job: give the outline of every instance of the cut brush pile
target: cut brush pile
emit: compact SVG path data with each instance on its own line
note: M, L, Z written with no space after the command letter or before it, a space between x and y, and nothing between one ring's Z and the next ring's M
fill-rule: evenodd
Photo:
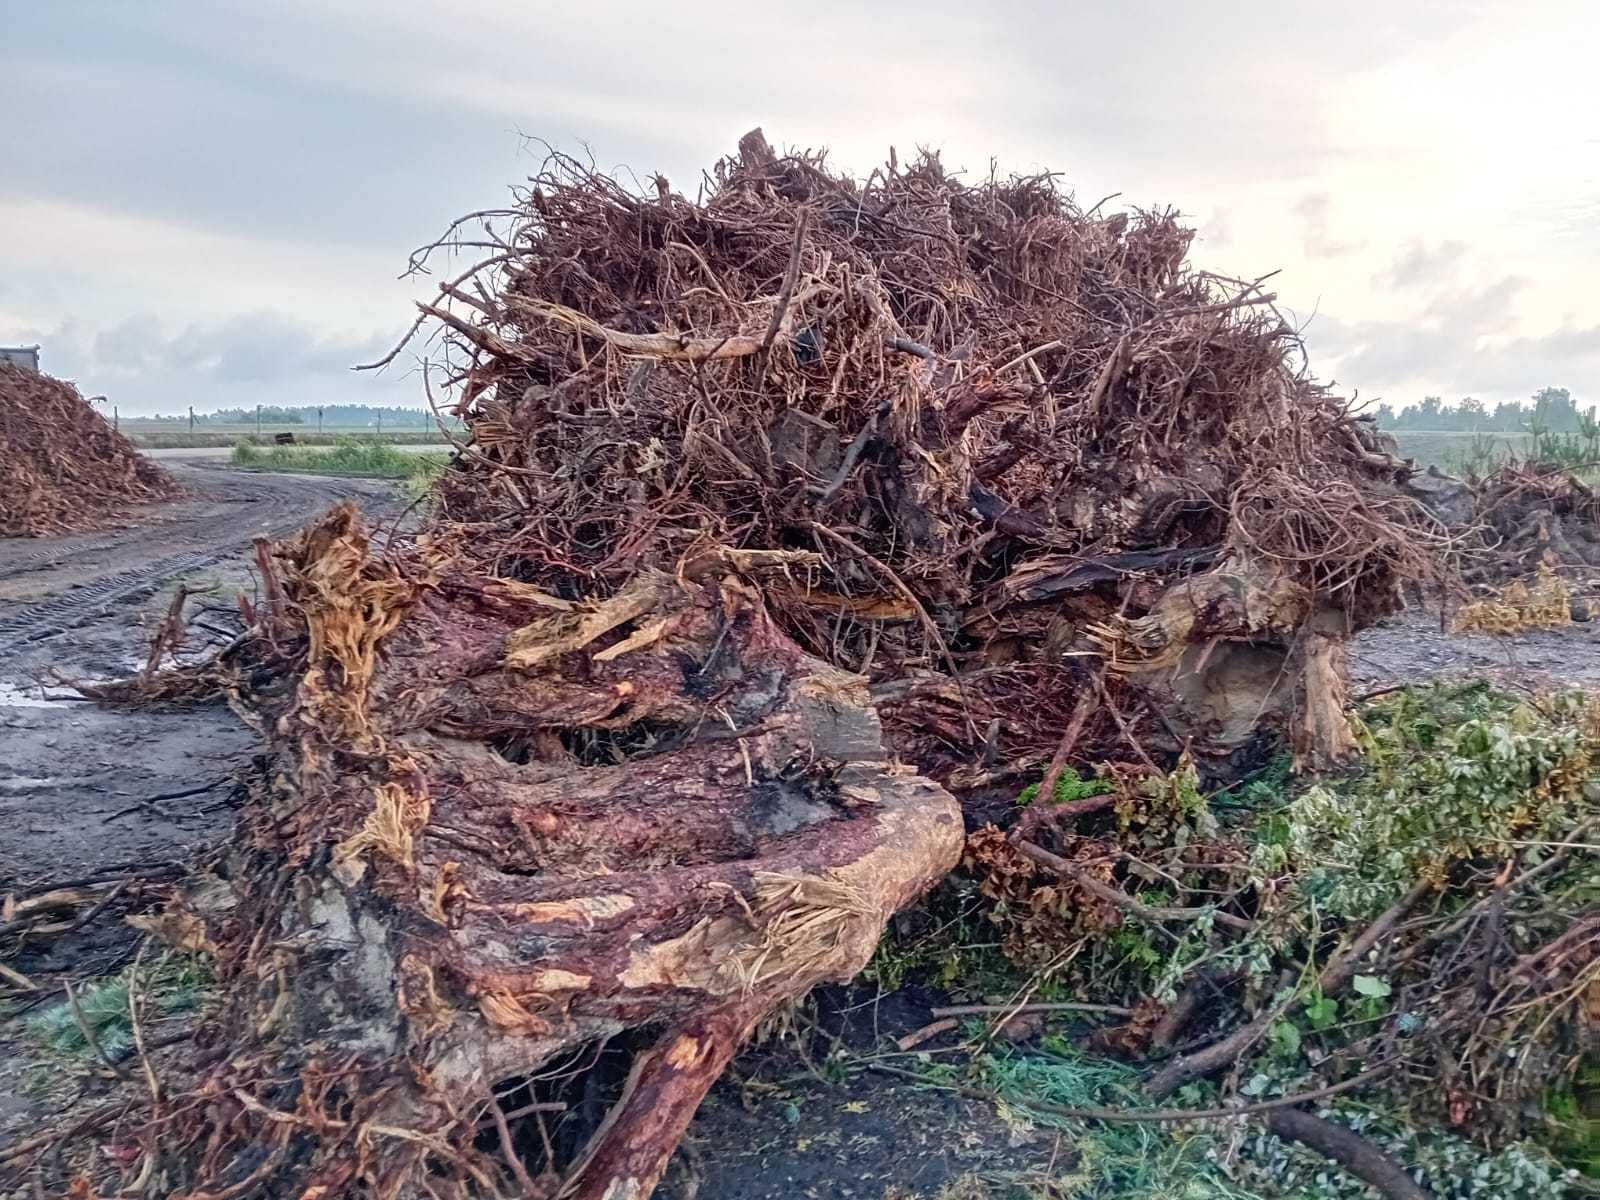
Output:
M121 514L128 506L176 496L181 490L159 466L143 456L99 415L72 384L7 363L0 363L0 537L36 536L88 528Z
M950 869L962 850L962 814L1039 771L1099 759L1154 773L1185 750L1209 770L1287 734L1304 764L1340 762L1352 747L1343 709L1343 640L1397 605L1403 583L1440 581L1441 527L1401 489L1408 469L1303 370L1295 337L1260 286L1190 268L1190 235L1170 212L1083 213L1049 176L961 183L930 156L851 181L813 155L777 156L755 132L690 201L661 179L643 196L558 155L509 209L460 222L428 250L489 245L485 259L441 286L415 327L440 339L427 377L467 424L428 531L380 555L347 509L260 558L264 588L253 631L211 672L261 724L274 759L248 800L231 859L237 906L209 923L225 995L190 1090L210 1100L157 1115L142 1131L167 1188L202 1194L642 1197L650 1192L705 1090L761 1018L821 980L849 978L868 958L889 915ZM589 1071L608 1046L632 1063L609 1089Z

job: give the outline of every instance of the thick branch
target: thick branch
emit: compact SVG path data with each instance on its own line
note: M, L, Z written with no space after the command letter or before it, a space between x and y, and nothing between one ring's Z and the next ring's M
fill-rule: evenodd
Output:
M1149 905L1096 878L1073 863L1029 842L1018 842L1017 849L1036 863L1070 879L1091 894L1139 918L1153 922L1173 920L1193 921L1209 917L1218 924L1240 930L1252 929L1252 922L1211 907L1186 907Z

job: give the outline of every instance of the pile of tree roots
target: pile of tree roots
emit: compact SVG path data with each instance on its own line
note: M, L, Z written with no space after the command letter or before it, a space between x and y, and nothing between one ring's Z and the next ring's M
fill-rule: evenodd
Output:
M1600 564L1600 499L1589 485L1565 468L1533 462L1521 462L1503 465L1477 484L1473 493L1478 550L1463 574L1474 580L1528 576L1542 568L1567 574L1590 575Z
M15 537L60 533L95 526L121 513L130 505L173 497L181 490L161 468L141 454L97 413L72 384L8 363L0 363L0 514L0 536Z
M653 1188L703 1094L755 1026L821 980L848 980L868 959L889 916L949 871L991 798L1074 763L1111 761L1153 772L1180 758L1217 772L1287 738L1303 766L1341 763L1353 748L1344 710L1344 642L1397 605L1404 584L1441 582L1445 529L1403 486L1411 470L1308 374L1296 337L1261 284L1190 267L1190 234L1171 211L1082 212L1051 176L960 181L930 155L850 180L813 154L777 155L756 131L687 198L660 177L643 195L560 155L505 208L463 219L413 263L481 246L482 260L444 281L392 358L426 343L429 396L467 424L422 535L370 541L353 511L339 509L290 544L261 548L262 586L250 633L209 670L269 742L231 851L213 866L232 883L230 903L191 916L187 937L215 949L224 1000L202 1035L189 1104L158 1104L148 1128L167 1187L196 1195L644 1197Z

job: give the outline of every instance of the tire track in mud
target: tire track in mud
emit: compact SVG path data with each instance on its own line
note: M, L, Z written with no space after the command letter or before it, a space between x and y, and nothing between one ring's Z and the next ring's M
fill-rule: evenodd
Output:
M0 582L35 572L48 570L61 566L74 556L102 552L118 545L121 539L115 536L104 536L69 547L55 546L30 554L15 556L10 561L0 565Z
M163 506L150 510L150 519L110 533L59 539L30 552L18 553L0 564L0 580L58 572L68 576L37 599L0 606L0 656L11 656L64 635L123 606L140 602L170 583L244 553L256 536L281 537L301 527L313 514L349 496L386 508L393 501L384 487L310 476L271 476L200 467L182 473L195 499L176 502L192 511ZM101 574L85 573L83 558L109 553L116 561Z
M65 633L88 620L104 615L107 610L121 603L143 599L173 578L211 565L238 550L232 546L219 550L175 555L86 584L0 617L0 655Z

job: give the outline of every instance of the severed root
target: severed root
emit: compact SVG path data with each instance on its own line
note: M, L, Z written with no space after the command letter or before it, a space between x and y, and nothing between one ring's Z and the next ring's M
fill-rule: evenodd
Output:
M220 1192L239 1181L216 1163L285 1148L258 1186L283 1195L482 1196L539 1176L578 1200L648 1196L705 1093L763 1015L822 981L849 979L868 961L888 917L956 864L963 834L955 801L932 782L887 761L864 682L804 654L769 622L759 594L733 577L701 583L648 573L608 600L578 604L459 568L446 553L399 568L371 559L352 511L338 510L277 557L285 602L260 638L276 656L297 637L304 656L291 688L275 680L240 696L269 733L274 764L241 815L231 925L217 933L227 1004L206 1038L229 1049L200 1090L216 1098L191 1143L207 1150L191 1168L195 1190ZM628 1030L636 1052L619 1098L588 1137L571 1119L541 1143L511 1127L483 1145L475 1137L486 1093L528 1088Z
M567 1171L578 1184L568 1195L574 1200L639 1200L651 1193L706 1092L733 1057L760 1015L753 1006L736 1004L701 1015L671 1030L636 1060L619 1100L579 1161Z

